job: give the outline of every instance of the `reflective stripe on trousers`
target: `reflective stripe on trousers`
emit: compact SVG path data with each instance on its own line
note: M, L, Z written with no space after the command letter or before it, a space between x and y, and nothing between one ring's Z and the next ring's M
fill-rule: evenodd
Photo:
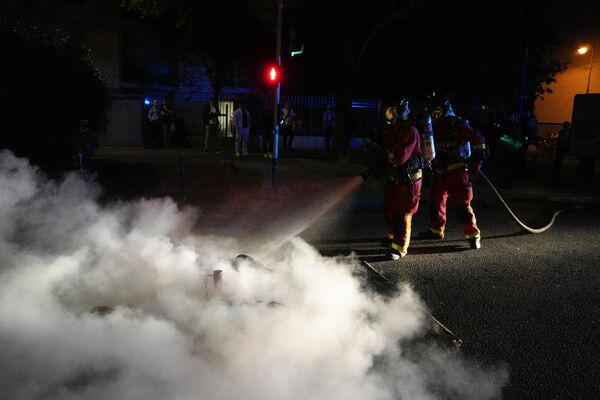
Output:
M413 213L408 213L404 214L391 214L389 218L390 220L390 232L388 236L392 239L391 248L401 253L406 253L408 249L410 242L412 219Z
M472 185L469 179L466 171L459 171L448 174L439 174L434 176L432 184L430 216L431 218L429 229L433 232L441 235L445 232L447 201L455 211L458 219L462 226L465 237L468 238L479 237L480 233L471 204L473 197Z

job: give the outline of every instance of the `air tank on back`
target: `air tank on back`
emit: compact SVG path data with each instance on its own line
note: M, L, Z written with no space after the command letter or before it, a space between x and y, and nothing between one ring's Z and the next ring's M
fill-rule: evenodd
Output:
M428 165L430 165L432 160L436 157L435 146L433 132L432 121L431 116L427 114L423 114L418 118L417 122L420 135L421 152L425 162Z

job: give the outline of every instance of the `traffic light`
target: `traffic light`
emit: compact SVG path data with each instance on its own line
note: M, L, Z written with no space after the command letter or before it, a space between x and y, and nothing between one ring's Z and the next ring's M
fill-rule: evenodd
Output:
M304 50L304 42L303 24L301 20L296 19L292 21L291 27L289 33L289 46L290 56L292 57L303 54Z
M278 66L273 65L268 68L267 73L267 79L269 83L275 84L279 83L281 77L280 76L280 71Z

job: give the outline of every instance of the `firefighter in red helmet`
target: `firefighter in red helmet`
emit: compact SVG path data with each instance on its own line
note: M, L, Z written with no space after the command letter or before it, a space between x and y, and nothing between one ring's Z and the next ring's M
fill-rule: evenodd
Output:
M486 155L485 138L465 121L455 115L452 106L449 101L445 101L442 107L443 113L442 117L434 128L436 157L433 163L434 176L432 181L431 202L429 231L420 233L419 239L443 239L445 233L447 202L454 209L463 229L464 235L468 241L471 249L479 249L481 245L480 240L481 236L471 204L473 197L472 186L467 171L478 173Z
M423 159L421 153L419 132L413 123L409 121L410 110L407 102L403 101L398 107L387 107L385 117L389 126L384 135L384 142L387 155L387 167L385 177L385 190L384 205L386 218L389 229L388 234L391 241L391 258L396 260L406 255L410 240L412 216L417 211L421 193Z

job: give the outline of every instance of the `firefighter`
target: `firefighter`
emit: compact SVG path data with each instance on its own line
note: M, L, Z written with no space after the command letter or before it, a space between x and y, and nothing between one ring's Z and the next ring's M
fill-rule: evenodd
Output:
M436 157L433 163L434 178L432 182L430 218L429 230L417 236L421 239L443 239L445 232L447 202L453 207L462 226L465 237L468 241L471 249L479 249L481 245L480 240L481 236L471 204L473 197L472 186L467 171L478 173L485 158L486 153L484 137L475 130L465 121L455 115L451 104L447 101L442 105L443 115L434 129Z
M388 107L385 114L389 126L384 135L384 142L387 158L387 165L385 178L385 190L384 205L386 218L389 228L388 235L391 240L391 258L395 260L406 256L410 240L412 216L417 210L421 194L423 158L421 154L419 132L409 118L410 111L407 102L402 102L399 107Z

